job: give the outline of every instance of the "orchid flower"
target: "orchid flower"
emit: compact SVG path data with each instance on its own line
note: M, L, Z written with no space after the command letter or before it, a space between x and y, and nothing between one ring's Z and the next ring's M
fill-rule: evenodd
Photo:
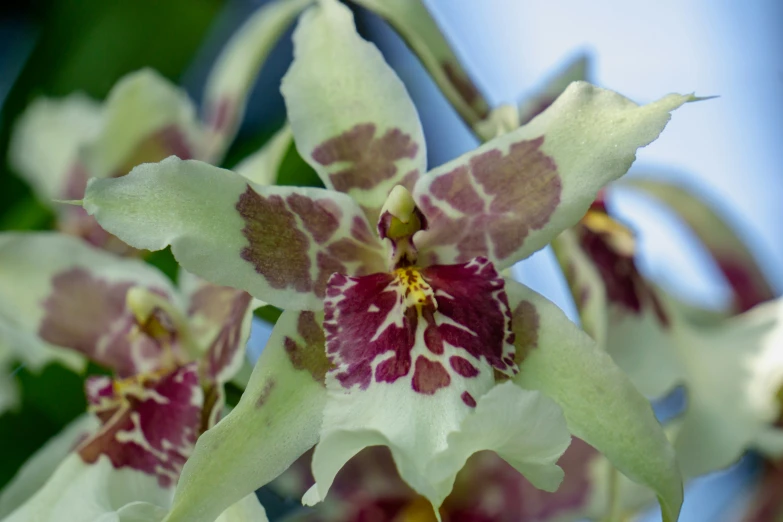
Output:
M623 186L638 190L663 204L675 213L696 236L707 251L730 288L733 298L730 308L717 315L707 315L712 323L749 310L759 305L774 300L776 293L745 242L725 219L714 209L712 204L685 187L655 179L648 173L623 181ZM741 513L737 512L735 517L745 522L760 522L777 519L783 515L783 500L779 493L783 477L780 456L775 452L763 451L766 459L764 472L749 489L747 502ZM746 342L745 347L736 347L739 353L722 367L732 370L715 376L713 382L725 383L739 380L740 396L750 401L753 396L752 389L758 390L768 376L773 376L771 386L766 388L767 400L778 382L778 390L783 387L779 378L780 362L761 357L754 363L755 352L759 347ZM722 413L724 425L709 436L733 430L737 413L726 408ZM777 417L771 424L779 429L783 424L783 413L778 392ZM712 372L715 367L711 358L702 362L701 372ZM779 339L777 345L770 344L765 351L771 356L782 349ZM735 372L736 368L751 368L750 372ZM697 310L697 319L703 319L705 315ZM702 394L711 394L714 390L706 389ZM755 337L745 341L759 342Z
M642 276L635 265L634 236L630 230L612 218L603 201L597 201L577 226L561 234L553 244L572 290L584 327L626 372L640 391L651 398L661 397L679 385L685 385L688 401L674 443L684 475L690 477L725 467L738 459L745 450L754 447L770 457L783 455L783 432L776 424L781 415L780 390L783 384L783 303L774 301L759 305L747 312L712 325L694 325L671 298ZM711 239L708 244L719 260L735 260L727 272L733 275L758 273L744 258L745 249L722 249ZM738 307L742 308L767 292L754 276L733 280ZM714 226L719 222L710 219L694 220L690 223ZM707 211L707 207L688 206L693 216ZM722 244L737 244L740 240L732 236L722 240ZM656 185L659 194L665 193L664 185Z
M88 378L86 389L92 420L81 420L63 436L65 442L55 443L31 465L39 471L23 471L18 478L21 483L8 489L18 497L4 494L0 503L4 509L17 508L5 521L105 520L103 513L116 511L117 520L136 516L159 521L169 507L183 464L192 451L198 435L216 423L223 409L224 385L241 367L250 326L252 298L246 292L207 283L184 272L176 290L162 273L138 260L120 258L69 236L55 233L6 233L0 240L0 302L14 302L13 319L18 336L29 347L50 346L75 352L112 371L114 375ZM52 469L51 478L40 467Z
M254 13L230 40L217 60L208 78L203 101L204 121L196 118L196 109L185 93L152 70L143 70L129 74L116 84L102 105L81 94L74 94L61 100L39 99L30 106L16 124L10 146L9 158L16 171L29 182L42 202L51 205L57 200L82 199L88 178L122 177L137 164L158 161L172 155L182 158L196 158L215 163L220 161L238 128L253 81L277 40L309 0L275 0ZM11 373L14 362L20 361L35 372L53 360L79 372L84 360L50 346L25 347L12 324L8 329L1 317L14 317L13 303L0 306L0 413L19 404L19 393ZM132 254L135 250L104 230L78 206L54 205L58 215L58 229L83 238L92 244L119 254ZM237 165L237 171L259 183L271 183L288 145L285 129L276 139Z
M234 173L197 161L169 160L140 166L123 178L90 181L82 204L104 228L134 247L156 250L170 245L181 266L217 284L234 286L285 310L236 409L202 437L185 468L169 520L211 520L230 503L274 478L317 441L312 467L317 482L304 498L308 505L322 500L339 469L365 446L388 445L403 479L437 508L450 491L457 473L472 452L492 449L539 487L552 491L563 476L555 463L575 434L598 449L630 477L649 485L660 496L666 520L676 520L682 495L679 474L669 446L647 403L610 359L553 304L497 272L536 251L581 216L604 184L626 173L637 148L653 141L669 119L669 112L693 98L673 94L643 108L614 93L582 83L574 84L548 109L530 123L426 174L423 137L417 114L403 86L374 47L357 36L349 9L332 0L306 10L295 33L295 60L282 85L297 149L319 174L327 189L259 186Z
M40 98L30 106L16 124L10 147L10 162L18 173L29 182L42 202L51 206L55 200L81 200L88 178L122 177L138 164L159 161L171 155L186 159L194 158L213 163L219 163L237 131L253 81L280 36L310 0L275 0L254 13L229 41L216 62L207 80L202 108L203 121L196 116L196 108L184 91L173 85L154 71L146 69L127 75L116 84L102 105L81 94L74 94L59 100ZM128 247L104 231L80 207L57 205L58 229L84 238L93 244L121 254L129 253Z

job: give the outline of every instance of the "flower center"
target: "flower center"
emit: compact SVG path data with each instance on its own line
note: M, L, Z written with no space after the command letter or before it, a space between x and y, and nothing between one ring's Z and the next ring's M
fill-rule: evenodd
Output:
M377 226L380 238L389 240L391 247L390 264L391 268L407 267L415 265L418 256L416 248L412 237L419 231L427 228L426 219L417 207L409 191L401 185L397 185L391 191L381 210Z
M189 351L193 349L190 345L187 321L168 299L144 287L134 287L129 289L126 295L127 306L135 318L135 330L130 334L146 336L161 348L157 368L163 370L170 370L186 362L189 358L188 354L182 352L182 347Z
M399 268L395 270L395 275L403 289L404 305L421 307L433 304L433 308L437 309L437 302L435 299L434 293L431 287L424 279L420 271L412 266L405 268Z

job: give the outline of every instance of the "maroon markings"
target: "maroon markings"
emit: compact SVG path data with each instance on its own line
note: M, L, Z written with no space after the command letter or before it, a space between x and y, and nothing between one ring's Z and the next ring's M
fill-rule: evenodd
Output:
M331 238L339 226L341 211L338 207L328 200L319 201L297 194L293 194L285 198L291 210L299 216L305 227L312 236L315 241L320 244L324 243Z
M484 201L475 189L467 166L463 165L455 169L448 174L437 177L432 183L431 188L431 192L438 198L449 202L450 206L466 214L479 214L483 212L484 206Z
M174 124L170 124L151 133L139 141L124 160L116 168L113 172L107 173L110 177L121 177L131 171L134 167L143 163L152 163L161 161L166 158L173 155L185 160L194 158L192 148L183 129Z
M97 363L112 369L121 378L134 375L143 369L145 360L147 369L160 355L163 348L148 335L132 335L136 320L132 313L126 309L126 293L134 284L130 282L110 282L94 277L84 268L74 268L55 275L52 281L52 292L42 303L45 313L38 332L40 337L49 343L78 351Z
M308 238L298 227L295 216L287 207L282 197L275 195L267 197L261 196L249 187L240 197L236 207L245 222L242 232L250 244L241 251L241 257L252 264L257 272L265 277L271 287L278 289L291 288L300 292L310 291L314 285L310 275L311 262L309 256L310 242Z
M314 287L314 292L319 296L325 295L326 287L331 276L336 273L344 273L348 272L346 266L336 257L324 252L319 252L316 257L316 264L318 268L318 275Z
M198 380L198 372L195 364L189 364L166 374L141 376L131 381L120 381L115 386L114 402L98 410L98 415L103 424L99 432L83 442L76 450L86 463L95 463L101 455L106 455L115 468L129 467L157 477L161 487L168 488L176 483L183 465L190 454L196 441L201 420L202 393Z
M430 360L420 355L416 360L412 384L414 391L427 395L432 395L439 389L447 387L450 383L451 379L447 371L440 362Z
M460 395L462 400L468 407L475 408L477 403L475 399L469 392L465 391Z
M478 117L485 118L488 114L488 110L478 90L469 77L455 65L445 60L441 65L445 75L463 100L470 106L478 111Z
M85 392L87 400L90 406L97 406L107 399L112 399L114 396L113 382L111 378L107 376L89 376L85 382Z
M355 188L368 190L387 180L392 179L398 172L397 161L406 158L415 158L418 150L418 144L412 140L411 136L398 129L390 129L382 136L376 137L376 126L372 123L358 124L338 136L324 142L313 150L312 158L320 164L326 166L341 162L351 163L349 167L328 175L336 190L346 192ZM412 174L406 172L406 177Z
M336 201L326 198L317 199L294 193L284 198L276 195L262 196L249 187L239 198L236 207L245 223L242 233L250 244L240 252L241 257L253 265L256 272L265 277L272 288L281 289L291 289L298 292L312 292L319 297L324 296L328 279L333 273L347 273L353 275L361 275L375 271L384 265L384 258L377 238L371 235L366 221L361 216L347 217ZM350 220L350 236L344 230L338 233L341 220ZM315 277L310 273L315 267Z
M85 193L87 182L91 176L86 167L80 162L76 162L71 165L65 179L65 183L62 189L62 193L63 199L82 199Z
M323 384L325 380L325 373L333 367L326 355L325 348L325 338L323 328L318 323L313 312L300 312L297 322L297 332L302 341L301 343L291 337L284 337L284 347L294 367L298 370L305 370L311 373L315 381Z
M515 360L517 364L520 364L530 352L538 346L538 338L540 318L537 310L533 304L528 301L521 301L514 310L512 316L512 321L516 351Z
M274 378L270 378L264 385L256 400L255 404L256 408L260 408L264 406L268 400L273 390L276 385L276 381Z
M752 487L752 497L747 510L743 515L742 522L766 522L780 519L783 514L783 497L780 493L783 489L783 468L781 468L779 463L770 462L766 462L764 466L764 470L761 476Z
M415 336L418 323L418 314L414 306L406 309L402 305L399 285L393 274L379 273L357 278L347 278L338 274L329 281L325 309L324 329L326 333L327 354L337 363L336 377L347 389L357 384L362 390L368 387L373 376L372 361L389 351L395 352L393 356L377 368L376 380L383 382L392 382L407 374L411 365L411 352L415 343Z
M733 292L736 312L741 313L747 311L759 304L774 299L775 294L759 271L758 267L752 265L752 260L745 261L738 259L734 259L724 254L713 253L714 258Z
M483 359L493 367L506 373L513 374L518 371L515 365L508 363L508 357L513 357L514 349L512 344L508 342L511 334L511 316L504 288L504 280L496 271L490 262L481 257L465 264L455 265L436 265L425 268L421 272L424 279L434 290L437 303L437 314L446 316L450 321L439 324L437 330L443 340L452 346L464 349L475 359Z
M434 178L429 190L434 201L425 194L418 197L418 202L431 227L427 240L428 246L455 245L458 253L455 261L463 262L475 257L489 255L491 248L495 259L503 260L513 255L523 244L530 231L544 228L560 202L562 185L554 160L541 151L544 137L512 144L507 155L498 150L490 150L472 157L468 165L463 165ZM437 206L443 203L461 212L463 217L450 217Z
M467 378L471 378L476 376L479 374L479 370L471 362L464 358L459 356L453 356L449 358L449 363L455 372L460 375Z
M521 246L530 229L540 229L546 224L559 203L562 186L554 160L539 150L545 138L541 137L536 139L512 144L508 155L503 155L500 151L492 150L471 159L472 174L488 195L492 196L489 211L490 215L512 214L512 218L502 220L488 230L495 247L495 255L500 259L506 258ZM515 235L512 231L514 226L518 227Z
M219 327L209 343L205 356L202 360L202 374L206 379L216 382L224 369L231 366L237 357L242 357L244 353L244 348L242 336L242 326L252 300L250 294L236 289L209 284L204 284L198 291L193 294L188 312L189 316L201 318L206 325Z
M233 100L226 96L224 96L219 99L211 103L206 120L213 131L220 133L224 132L233 125L233 121L235 116L235 104Z
M638 270L633 255L629 255L615 247L612 241L612 231L594 230L583 222L578 227L580 245L596 267L603 281L606 291L607 299L613 304L634 314L641 314L646 306L651 307L659 322L664 327L669 325L669 319L664 310L654 289L644 278Z
M415 391L430 394L450 383L451 379L445 361L433 361L419 354L425 351L434 356L443 356L448 344L451 349L464 350L477 363L471 363L466 357L452 356L448 365L456 374L466 378L477 377L481 360L500 371L513 376L518 370L514 362L513 333L511 329L511 316L502 279L486 259L478 259L466 264L429 267L420 271L410 268L397 270L394 274L382 273L353 278L338 274L331 278L327 291L324 326L328 355L335 364L335 376L344 387L366 389L372 381L392 383L409 374L413 366L412 386ZM417 330L422 327L423 346L417 346Z

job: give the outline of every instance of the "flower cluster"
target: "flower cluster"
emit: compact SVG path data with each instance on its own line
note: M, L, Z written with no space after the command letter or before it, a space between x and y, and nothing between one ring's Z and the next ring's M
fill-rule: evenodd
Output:
M683 479L728 466L750 447L775 458L783 452L783 434L778 427L783 369L781 313L768 284L740 240L706 206L673 186L651 181L628 181L681 213L713 255L735 292L736 309L716 317L686 309L636 269L634 234L611 214L605 187L628 172L638 150L658 138L674 110L698 97L672 94L644 106L585 82L586 58L580 58L524 103L489 108L420 0L355 0L385 18L404 38L481 143L476 149L433 169L427 162L424 133L409 93L375 46L358 35L351 10L338 0L275 0L254 14L229 42L208 79L201 120L185 95L151 70L139 71L120 81L102 106L80 95L34 103L16 126L10 159L44 200L70 200L56 205L59 232L2 233L0 242L0 361L22 360L34 369L54 360L82 372L88 360L106 371L85 380L89 411L36 455L0 496L0 515L11 521L69 520L224 521L267 520L253 491L268 484L311 507L302 520L557 520L630 514L657 498L664 521L677 521L683 498ZM262 148L229 171L218 166L238 129L250 86L275 43L295 19L294 59L281 83L288 123ZM549 300L510 277L508 269L551 243L579 310L580 328ZM264 303L283 310L248 380L240 379L253 310ZM322 187L275 186L279 165L292 146L319 177ZM684 385L690 397L683 416L662 428L649 403ZM148 252L170 248L181 268L177 285L142 259ZM244 390L237 404L226 408L225 385L234 379Z

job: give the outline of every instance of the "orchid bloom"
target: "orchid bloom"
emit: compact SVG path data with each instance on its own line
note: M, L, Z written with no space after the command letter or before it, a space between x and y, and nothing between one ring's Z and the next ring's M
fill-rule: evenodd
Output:
M253 81L279 37L310 0L274 0L252 15L226 45L208 77L202 106L203 120L196 118L196 108L184 92L150 69L129 74L116 84L102 105L81 94L74 94L61 100L39 99L30 106L16 124L10 146L9 159L15 170L29 182L42 202L53 206L55 200L82 199L88 178L121 177L140 163L158 161L172 155L185 159L194 158L215 163L219 162L238 128ZM38 370L53 360L77 371L82 369L82 359L47 346L26 348L13 327L7 328L1 316L13 317L13 303L8 303L9 310L0 316L0 413L19 404L19 393L11 373L12 364L20 360L31 370ZM132 254L135 250L104 230L77 205L56 205L58 228L67 233L81 237L90 243L118 254ZM236 171L260 183L271 183L290 141L285 130L267 145L237 165Z
M39 458L58 468L50 475L23 471L18 478L24 485L10 488L15 498L4 493L0 504L5 509L17 508L6 520L12 521L77 520L104 520L103 513L116 511L119 520L149 512L150 520L160 520L169 506L183 465L192 451L198 435L216 423L223 410L223 384L241 368L251 320L252 296L238 290L212 285L183 272L178 290L156 269L135 259L124 259L92 247L75 238L57 233L5 233L0 239L0 302L14 302L12 320L18 336L28 348L50 346L75 352L113 371L113 376L90 377L85 386L93 420L79 421L80 428L71 428L64 437L72 443L53 444L53 449Z
M42 202L51 206L55 200L81 200L88 179L124 176L137 164L159 161L171 155L186 159L194 158L213 163L219 163L239 127L253 81L280 36L310 0L275 0L254 13L229 41L216 62L207 80L202 108L203 121L197 117L195 107L184 91L170 83L154 71L146 69L127 75L116 84L102 105L80 93L59 100L40 98L30 106L16 124L10 147L10 161L16 171L29 182ZM58 229L82 237L94 245L122 254L129 253L128 247L104 231L80 207L57 205Z
M323 499L339 469L365 446L388 445L403 479L437 508L450 491L456 474L473 452L492 449L540 488L553 490L563 476L555 463L575 434L599 450L629 477L649 485L660 497L666 520L676 520L681 500L681 481L670 447L648 404L610 359L553 304L497 272L538 250L582 215L601 187L626 172L638 148L654 140L669 120L669 112L693 98L673 94L643 108L615 93L577 82L533 122L426 174L423 136L417 115L404 87L373 46L357 36L350 11L333 0L325 0L305 12L294 35L295 60L282 85L297 150L321 176L327 189L260 186L232 172L200 162L175 159L141 166L123 178L90 181L83 206L107 230L134 247L156 250L170 245L181 266L213 282L243 289L260 299L285 309L236 409L202 437L185 468L169 520L212 520L225 506L274 478L317 441L312 467L317 482L304 498L309 505Z
M739 314L774 299L776 294L771 284L758 264L753 254L732 227L708 202L703 201L687 188L655 179L648 173L624 181L623 185L639 191L664 204L680 218L696 236L708 252L731 290L732 300L730 308L717 316L722 320L722 316ZM744 522L763 522L783 517L783 497L779 494L783 483L783 468L780 455L765 453L765 468L761 476L749 489L749 499L742 515L737 515ZM764 364L770 361L762 358L748 378L741 380L747 391L751 387L754 379L763 383L764 375L772 375L780 369L779 362L766 369ZM741 350L738 367L747 367L753 356L752 351ZM727 430L736 422L732 411L726 411L724 417ZM783 411L779 411L777 418L772 424L776 427L783 427ZM782 349L779 339L777 346L769 344L768 353L773 354ZM733 370L731 374L723 375L714 380L724 379L729 382L737 377ZM712 371L711 361L703 361L703 371ZM697 310L699 320L706 315ZM750 397L750 393L744 392L741 396ZM776 396L780 400L780 390ZM774 391L774 386L767 393ZM783 407L779 401L778 406Z
M642 276L635 265L634 237L631 231L611 217L603 201L597 201L577 226L561 235L553 244L570 285L585 328L626 372L640 391L651 398L661 397L679 385L684 385L688 395L687 407L679 422L674 444L683 473L689 477L728 466L750 448L756 448L766 455L777 457L783 454L783 431L776 425L781 416L780 391L783 385L783 307L779 301L765 303L734 317L713 324L695 325L673 300ZM762 300L770 293L747 250L733 234L727 234L722 221L706 218L708 206L688 205L689 223L697 228L715 258L734 287L737 308L741 310L754 301ZM679 206L686 196L675 188L646 181L638 187L654 187L654 194ZM707 232L705 226L722 229L723 233Z

